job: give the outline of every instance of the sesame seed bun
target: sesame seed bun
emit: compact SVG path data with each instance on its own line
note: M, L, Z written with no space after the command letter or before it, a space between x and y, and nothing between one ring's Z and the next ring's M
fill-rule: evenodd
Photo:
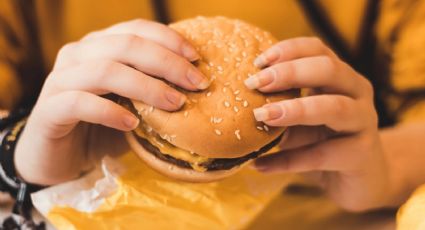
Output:
M270 102L294 98L299 94L295 91L271 94L263 94L255 90L248 89L243 83L245 79L259 71L253 64L254 59L277 41L271 34L245 22L221 17L206 18L201 16L193 19L184 20L170 25L171 28L177 31L187 39L198 51L201 57L195 64L202 73L210 79L211 85L205 91L191 92L179 90L187 95L188 100L181 110L174 112L169 112L158 109L139 101L131 101L134 108L142 119L144 124L172 145L176 147L204 157L213 158L235 158L242 157L258 150L277 139L284 131L286 127L269 127L255 120L253 114L253 109ZM162 163L154 162L153 157L146 157L146 152L137 147L137 142L129 138L130 143L135 150L143 159L155 169L169 175L170 173ZM215 178L221 178L223 174L228 175L237 170L229 170L224 174L216 173L208 179ZM201 176L196 176L195 180L207 181ZM184 180L188 180L187 176L182 176ZM209 172L203 172L205 176ZM199 174L189 174L193 176Z

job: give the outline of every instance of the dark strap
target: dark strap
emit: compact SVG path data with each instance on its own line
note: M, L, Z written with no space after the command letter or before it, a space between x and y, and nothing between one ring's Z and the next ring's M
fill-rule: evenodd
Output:
M151 0L151 2L153 6L155 15L155 19L159 22L163 23L164 24L169 24L170 22L170 20L168 12L166 5L166 1L164 0Z
M347 62L351 63L353 61L347 45L342 38L341 34L339 32L331 22L331 21L326 14L324 10L317 0L299 0L298 2L304 11L306 17L313 26L320 34L325 40L325 41L331 45L333 49L341 58Z
M326 15L321 5L316 0L298 0L299 4L306 13L306 16L309 21L338 55L360 73L370 80L374 88L375 96L375 104L379 117L379 126L381 127L390 125L394 123L394 119L387 110L384 99L386 96L385 92L388 85L385 81L387 71L381 68L388 68L388 66L382 66L378 73L377 69L376 54L377 49L376 44L376 37L374 33L374 29L379 11L379 0L368 0L366 10L360 30L360 34L355 52L351 53L346 43L337 29Z
M17 63L16 69L21 80L23 88L24 97L19 106L22 107L32 107L39 95L42 85L47 74L43 57L36 12L35 0L14 0L15 12L19 13L22 19L27 34L28 44L27 42L25 57L21 63Z

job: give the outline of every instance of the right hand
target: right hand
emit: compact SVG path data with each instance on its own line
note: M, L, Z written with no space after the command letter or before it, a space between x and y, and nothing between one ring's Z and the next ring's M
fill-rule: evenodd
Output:
M137 127L139 121L133 114L114 102L101 96L111 93L141 101L167 111L178 110L184 103L187 97L157 78L163 79L188 90L200 90L208 87L208 80L190 62L199 59L197 52L181 35L164 25L149 21L139 19L122 23L100 31L90 33L79 41L67 44L59 52L53 69L47 78L40 95L17 145L15 155L15 165L19 176L27 182L45 185L50 185L77 178L83 172L93 166L95 161L105 154L113 154L118 151L116 140L121 140L114 130L128 131Z

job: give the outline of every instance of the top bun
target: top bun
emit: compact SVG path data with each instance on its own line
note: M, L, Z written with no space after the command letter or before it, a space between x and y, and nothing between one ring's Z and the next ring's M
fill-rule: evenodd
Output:
M134 106L139 112L144 122L165 139L179 148L193 152L199 155L214 158L231 158L240 157L255 151L271 142L284 132L284 127L275 128L266 126L261 122L257 122L253 115L253 109L270 102L292 98L297 95L293 92L274 94L262 94L255 90L248 89L243 83L245 79L259 71L253 64L254 59L277 41L271 34L245 22L221 17L208 18L204 17L197 18L184 20L170 25L170 27L177 31L191 43L197 50L201 57L196 63L199 70L210 79L211 85L205 91L193 92L181 91L186 94L188 99L182 109L176 112L169 112L157 109L138 101L133 101Z

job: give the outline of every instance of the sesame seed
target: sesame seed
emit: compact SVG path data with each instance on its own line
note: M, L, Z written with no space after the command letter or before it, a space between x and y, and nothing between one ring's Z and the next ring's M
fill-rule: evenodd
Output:
M269 98L266 98L266 102L268 103L272 103L271 102Z
M210 117L210 122L213 123L214 123L214 117Z
M263 126L265 131L269 131L269 127L266 125Z
M235 92L234 90L234 95L236 95L240 93L240 90L236 90Z
M226 63L230 61L229 60L226 56L224 59L224 63L225 61Z
M223 67L221 66L217 66L217 68L219 71L223 71Z
M240 65L240 62L236 62L235 66L237 69Z
M228 108L229 106L230 108L230 103L228 101L224 101L224 106Z
M138 111L138 115L142 115L142 112L146 109L142 108L139 110Z
M148 111L150 112L150 113L154 111L154 107L152 106L150 106Z
M217 123L217 124L221 122L223 119L224 118L220 118L216 117L215 119L215 123Z
M197 103L199 101L195 99L191 99L191 100L193 103Z
M243 106L246 107L248 106L248 101L245 100L243 103Z
M235 97L235 100L238 101L242 101L242 98L238 97Z
M217 135L221 135L222 133L220 130L216 129L214 130Z
M188 111L185 111L184 113L184 117L188 117Z
M236 107L238 106L234 106L233 108L236 113L240 110Z
M262 131L263 129L263 127L259 126L256 127L257 129Z
M207 92L206 96L208 97L211 96L212 93L211 92Z
M211 67L215 66L214 65L214 63L210 62L207 64Z
M237 130L236 129L235 134L238 140L241 140L240 131L241 130Z
M242 54L243 57L246 57L247 55L245 51L243 51Z
M223 94L224 93L228 90L224 87L222 89Z
M241 62L241 58L239 57L237 57L235 58L237 62Z
M229 82L225 82L224 85L226 86L230 86L231 83Z
M149 133L150 132L154 129L150 126L147 126L146 129Z

